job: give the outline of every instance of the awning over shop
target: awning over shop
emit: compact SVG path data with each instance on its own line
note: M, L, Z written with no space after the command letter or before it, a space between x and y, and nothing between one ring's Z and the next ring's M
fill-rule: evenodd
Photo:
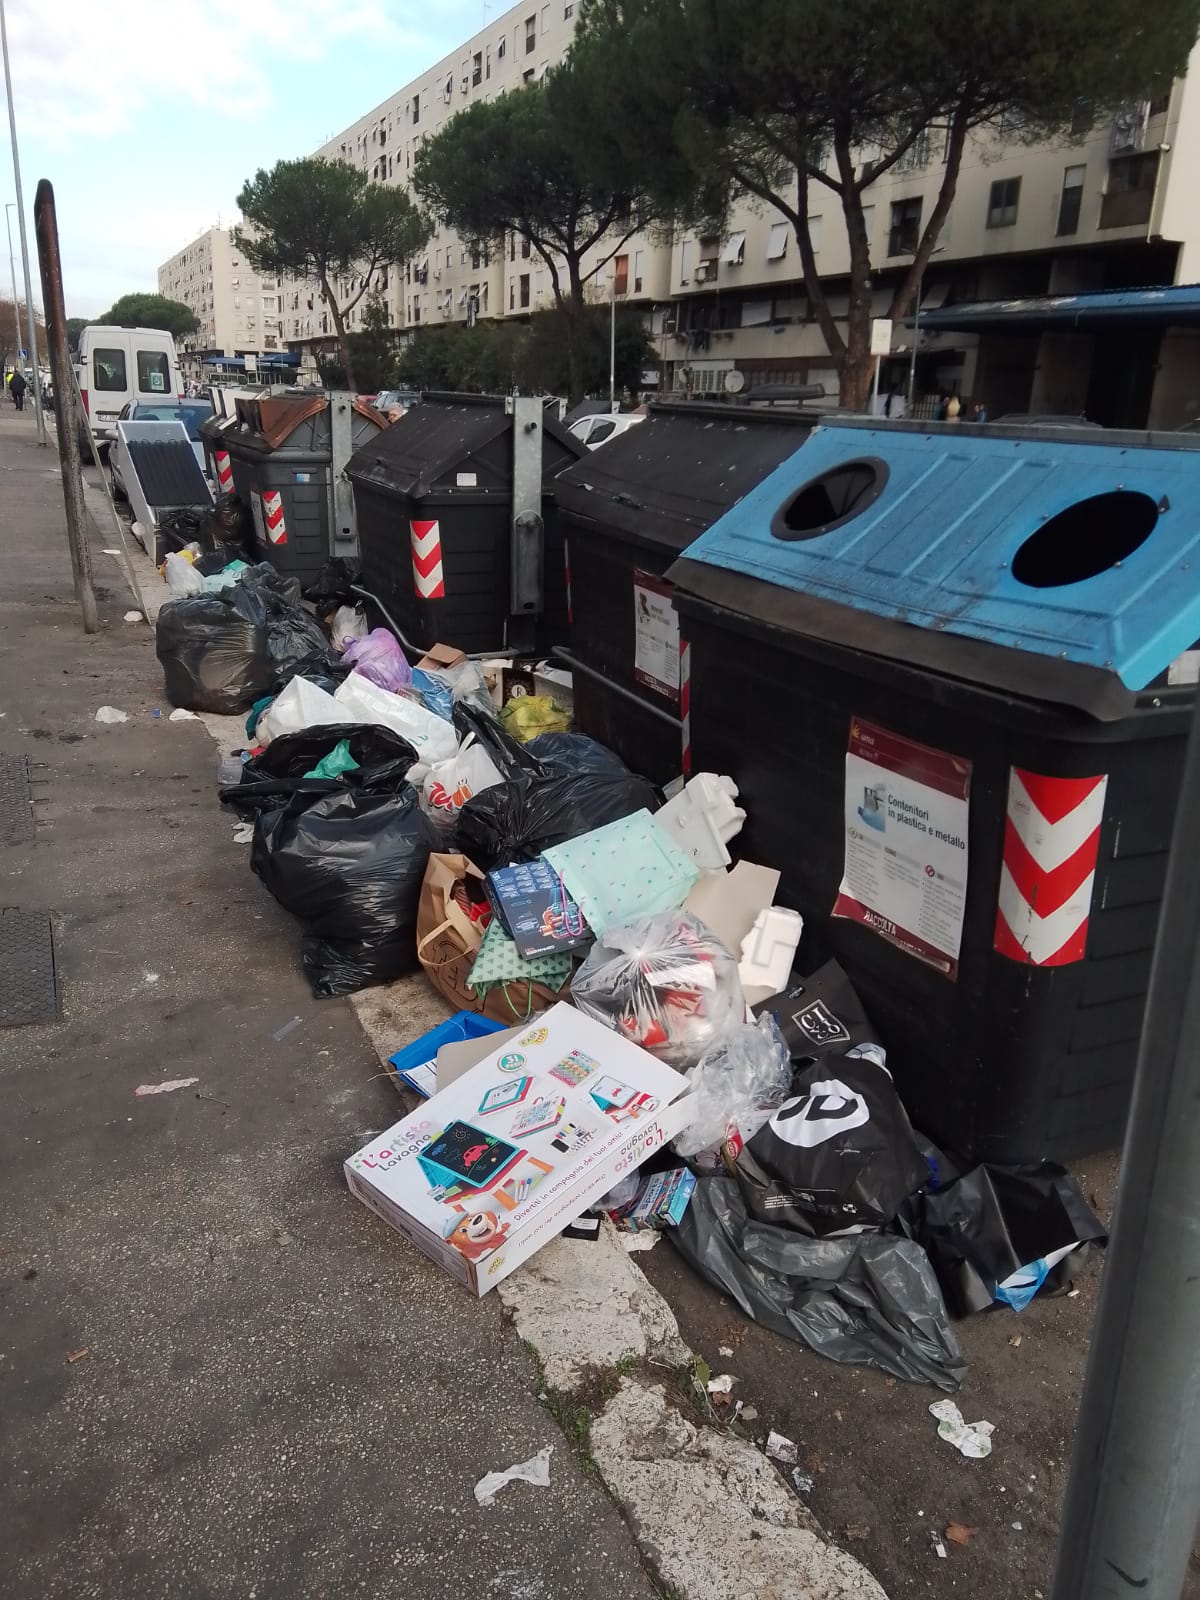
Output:
M1124 324L1168 326L1200 325L1200 285L1182 285L956 304L937 309L921 307L921 330L989 333L1087 330ZM914 319L910 316L905 323L911 327Z

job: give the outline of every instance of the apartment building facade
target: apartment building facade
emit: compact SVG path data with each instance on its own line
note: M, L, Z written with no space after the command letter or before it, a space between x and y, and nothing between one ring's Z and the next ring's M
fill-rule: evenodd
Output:
M158 292L189 306L200 320L200 329L185 341L181 355L187 365L196 366L212 358L240 358L284 352L286 345L282 331L282 281L261 276L244 260L227 228L212 226L158 268Z
M1015 126L980 131L967 148L952 207L922 285L923 324L917 336L916 393L929 395L950 390L984 402L992 416L1011 410L1103 410L1102 421L1128 422L1133 412L1104 395L1103 365L1118 372L1131 356L1119 338L1104 345L1056 331L1012 339L1003 326L990 335L943 326L954 305L1193 280L1200 276L1200 210L1193 201L1200 167L1200 48L1190 73L1159 100L1134 103L1115 118L1081 119L1066 137L1034 144ZM717 236L679 232L669 245L640 235L627 241L591 281L588 292L642 308L655 342L658 383L670 392L721 394L734 372L740 389L766 382L817 382L836 400L837 377L805 291L793 230L777 211L742 201ZM573 34L576 6L569 0L514 6L327 143L317 153L350 163L377 182L408 187L421 143L466 105L537 80L563 56ZM547 271L528 245L513 238L487 255L443 228L415 260L392 265L374 284L397 331L483 318L524 318L553 304ZM899 164L865 190L875 315L883 317L942 183L944 135L935 128ZM1136 357L1154 378L1143 408L1155 422L1193 402L1179 368L1197 354L1189 329L1171 329ZM847 308L848 247L838 196L814 182L808 204L818 263L836 316ZM317 349L333 350L333 325L316 286L285 280L280 293L279 337L310 365ZM906 391L914 328L896 325L882 372L883 390ZM347 318L351 330L362 326L365 299ZM589 267L612 250L611 241L594 252ZM1160 353L1170 371L1159 383Z

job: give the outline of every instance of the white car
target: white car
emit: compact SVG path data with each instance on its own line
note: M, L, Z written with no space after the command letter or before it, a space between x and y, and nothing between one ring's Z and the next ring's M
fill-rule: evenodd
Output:
M570 426L569 431L592 451L645 420L644 413L605 413L586 415L577 419Z

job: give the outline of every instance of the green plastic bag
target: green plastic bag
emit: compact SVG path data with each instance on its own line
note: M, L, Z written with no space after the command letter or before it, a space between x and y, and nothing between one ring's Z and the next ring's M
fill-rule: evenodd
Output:
M360 764L350 753L348 740L342 740L308 772L303 775L307 778L334 778L346 772L359 769Z

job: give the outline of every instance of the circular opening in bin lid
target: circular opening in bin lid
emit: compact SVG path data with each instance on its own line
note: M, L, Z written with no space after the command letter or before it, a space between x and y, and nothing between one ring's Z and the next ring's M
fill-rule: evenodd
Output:
M879 458L866 457L839 464L802 485L777 511L772 519L771 534L780 540L795 541L819 537L842 525L866 510L881 494L888 478L888 464Z
M1149 495L1138 491L1118 490L1088 497L1055 514L1021 544L1012 562L1013 577L1027 586L1039 588L1056 587L1076 583L1105 572L1138 549L1154 530L1159 516L1159 507Z

